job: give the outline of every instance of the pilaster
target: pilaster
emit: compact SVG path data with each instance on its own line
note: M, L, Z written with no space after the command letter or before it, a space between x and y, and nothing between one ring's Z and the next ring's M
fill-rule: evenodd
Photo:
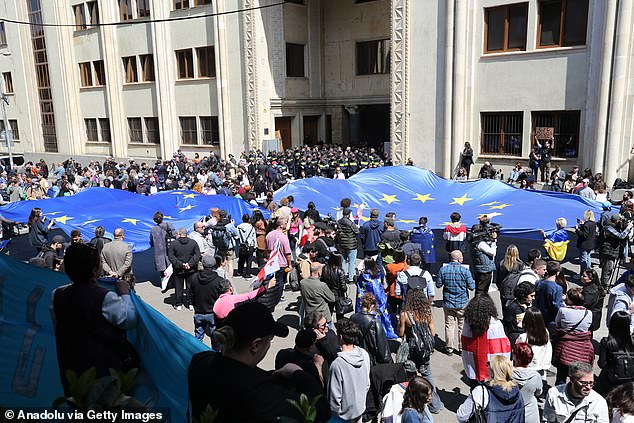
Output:
M243 19L243 30L245 67L247 119L247 144L250 149L256 149L260 147L259 136L259 112L257 66L257 14L257 10L247 10L259 6L259 0L244 0L244 7L246 11L242 13Z
M408 137L409 115L408 110L408 83L409 73L407 55L408 55L409 25L408 0L392 0L391 9L391 156L394 164L405 164L409 154Z

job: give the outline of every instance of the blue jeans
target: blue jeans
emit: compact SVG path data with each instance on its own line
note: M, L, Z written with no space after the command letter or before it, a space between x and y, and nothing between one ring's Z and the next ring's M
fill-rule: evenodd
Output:
M429 410L433 413L437 413L444 409L444 405L441 400L438 394L432 374L431 366L429 362L421 365L418 370L421 376L428 380L434 388L432 395L432 400L430 405L429 403Z
M201 341L204 339L204 335L206 334L211 337L212 332L215 327L215 322L213 314L194 314L193 318L194 320L194 334L197 339Z
M357 254L357 249L353 249L355 250L343 251L343 258L347 264L348 282L353 281L355 275L355 271ZM342 261L342 266L344 271L346 271L346 266Z
M591 256L592 250L580 250L580 258L581 272L579 273L583 273L586 269L590 269L592 267L591 264Z

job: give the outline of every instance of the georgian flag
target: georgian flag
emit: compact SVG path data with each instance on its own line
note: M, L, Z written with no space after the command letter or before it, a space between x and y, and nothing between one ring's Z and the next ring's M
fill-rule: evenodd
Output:
M266 263L259 272L257 276L258 280L262 282L271 276L280 269L279 258L280 251L279 242L275 244L274 248L269 257Z
M465 320L461 339L462 347L462 357L465 373L469 379L482 381L488 378L488 369L487 364L494 355L503 355L510 359L511 351L511 346L500 320L491 317L491 322L486 334L478 336L473 335L467 320Z

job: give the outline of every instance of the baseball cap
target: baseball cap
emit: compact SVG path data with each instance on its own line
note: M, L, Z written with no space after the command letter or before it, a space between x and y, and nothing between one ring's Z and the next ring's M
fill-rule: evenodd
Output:
M247 343L252 341L257 338L262 338L271 335L282 337L288 336L289 331L287 326L274 320L273 316L266 306L257 302L249 302L238 306L229 313L225 320L225 325L232 327L236 335L236 340L240 343Z
M297 207L293 207L291 210L292 214L293 213L299 212L299 209Z
M216 265L216 261L213 255L206 255L204 256L203 256L201 261L204 268L214 268Z
M581 181L584 183L588 183L591 181L587 178L585 178Z
M63 236L59 235L55 235L52 239L52 243L62 243L62 244L66 242L66 240Z

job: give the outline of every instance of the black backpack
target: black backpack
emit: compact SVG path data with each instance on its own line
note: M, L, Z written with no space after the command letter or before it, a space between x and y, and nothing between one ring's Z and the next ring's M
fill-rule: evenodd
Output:
M217 224L211 228L212 241L215 247L219 250L227 251L231 249L230 235L225 225Z
M415 275L410 275L408 271L403 272L407 277L407 282L409 289L416 289L421 290L424 294L427 298L427 280L423 276L424 271L418 275L414 276Z
M435 346L435 341L427 322L416 322L411 313L408 312L408 317L411 325L408 338L409 354L409 359L415 363L417 367L428 362L433 354Z
M523 272L523 270L509 273L502 281L499 287L500 293L500 297L503 304L506 302L515 298L514 291Z
M634 353L626 352L616 352L612 353L613 357L612 361L613 365L612 371L608 372L608 377L611 383L622 383L634 380Z

